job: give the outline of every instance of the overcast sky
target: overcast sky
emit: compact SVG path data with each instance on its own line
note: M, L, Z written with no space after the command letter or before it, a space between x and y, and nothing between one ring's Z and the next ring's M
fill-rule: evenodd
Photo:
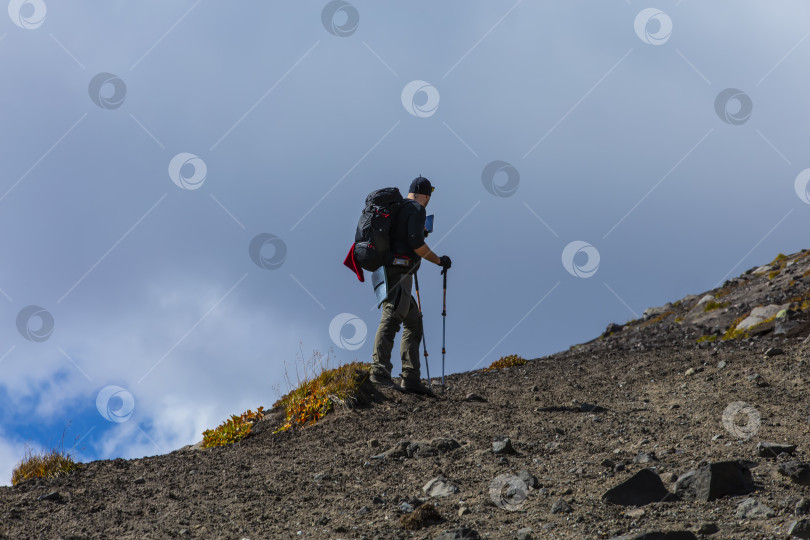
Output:
M337 363L369 360L379 318L369 281L361 285L343 265L366 193L393 184L405 192L412 178L422 173L437 186L427 212L436 216L430 247L453 258L447 293L446 374L478 369L508 353L537 358L594 338L611 322L626 322L653 306L706 290L777 255L807 248L810 126L806 76L810 50L810 6L799 0L756 2L672 0L651 4L637 0L381 2L245 1L234 4L210 0L70 2L12 0L0 27L0 159L0 254L0 483L6 483L26 444L35 449L63 445L80 460L153 455L195 442L227 416L273 402L288 389L284 373L319 349ZM441 280L438 267L426 262L419 274L432 376L441 375Z

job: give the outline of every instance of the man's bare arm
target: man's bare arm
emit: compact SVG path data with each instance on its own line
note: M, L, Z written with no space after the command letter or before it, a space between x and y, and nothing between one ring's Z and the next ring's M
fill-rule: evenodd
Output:
M414 252L421 257L437 265L441 265L440 258L430 249L426 243L421 246L421 247L414 249Z

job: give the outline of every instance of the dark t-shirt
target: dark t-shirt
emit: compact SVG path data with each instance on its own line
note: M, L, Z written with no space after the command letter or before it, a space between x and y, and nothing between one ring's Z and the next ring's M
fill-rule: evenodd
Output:
M392 240L392 255L408 256L415 265L421 261L421 257L414 252L414 249L421 247L425 244L424 237L424 232L426 216L426 211L424 207L416 201L411 199L405 199L401 205L398 215L391 234Z

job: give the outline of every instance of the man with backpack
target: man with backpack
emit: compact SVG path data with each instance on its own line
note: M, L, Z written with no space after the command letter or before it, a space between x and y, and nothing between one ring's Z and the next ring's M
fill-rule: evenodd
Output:
M375 337L370 380L379 386L392 388L396 386L391 378L392 364L390 360L395 338L401 324L404 328L401 340L402 377L400 387L405 391L429 395L433 393L420 380L419 346L423 332L421 316L416 302L411 294L413 275L418 269L423 258L442 267L442 274L451 266L451 259L445 255L438 257L425 243L426 207L434 189L427 178L420 176L412 181L407 197L400 204L391 233L391 252L384 268L389 286L388 296L382 303L381 321Z

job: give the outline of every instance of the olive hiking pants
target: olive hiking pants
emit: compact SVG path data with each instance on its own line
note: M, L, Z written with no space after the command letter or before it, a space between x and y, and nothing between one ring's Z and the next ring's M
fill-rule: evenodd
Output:
M413 276L405 270L386 267L386 273L390 289L388 296L381 306L382 311L380 323L375 337L371 372L385 378L391 377L392 369L391 356L396 335L402 324L403 330L400 347L402 367L401 378L420 380L420 370L419 347L422 336L421 316L416 302L411 293Z

